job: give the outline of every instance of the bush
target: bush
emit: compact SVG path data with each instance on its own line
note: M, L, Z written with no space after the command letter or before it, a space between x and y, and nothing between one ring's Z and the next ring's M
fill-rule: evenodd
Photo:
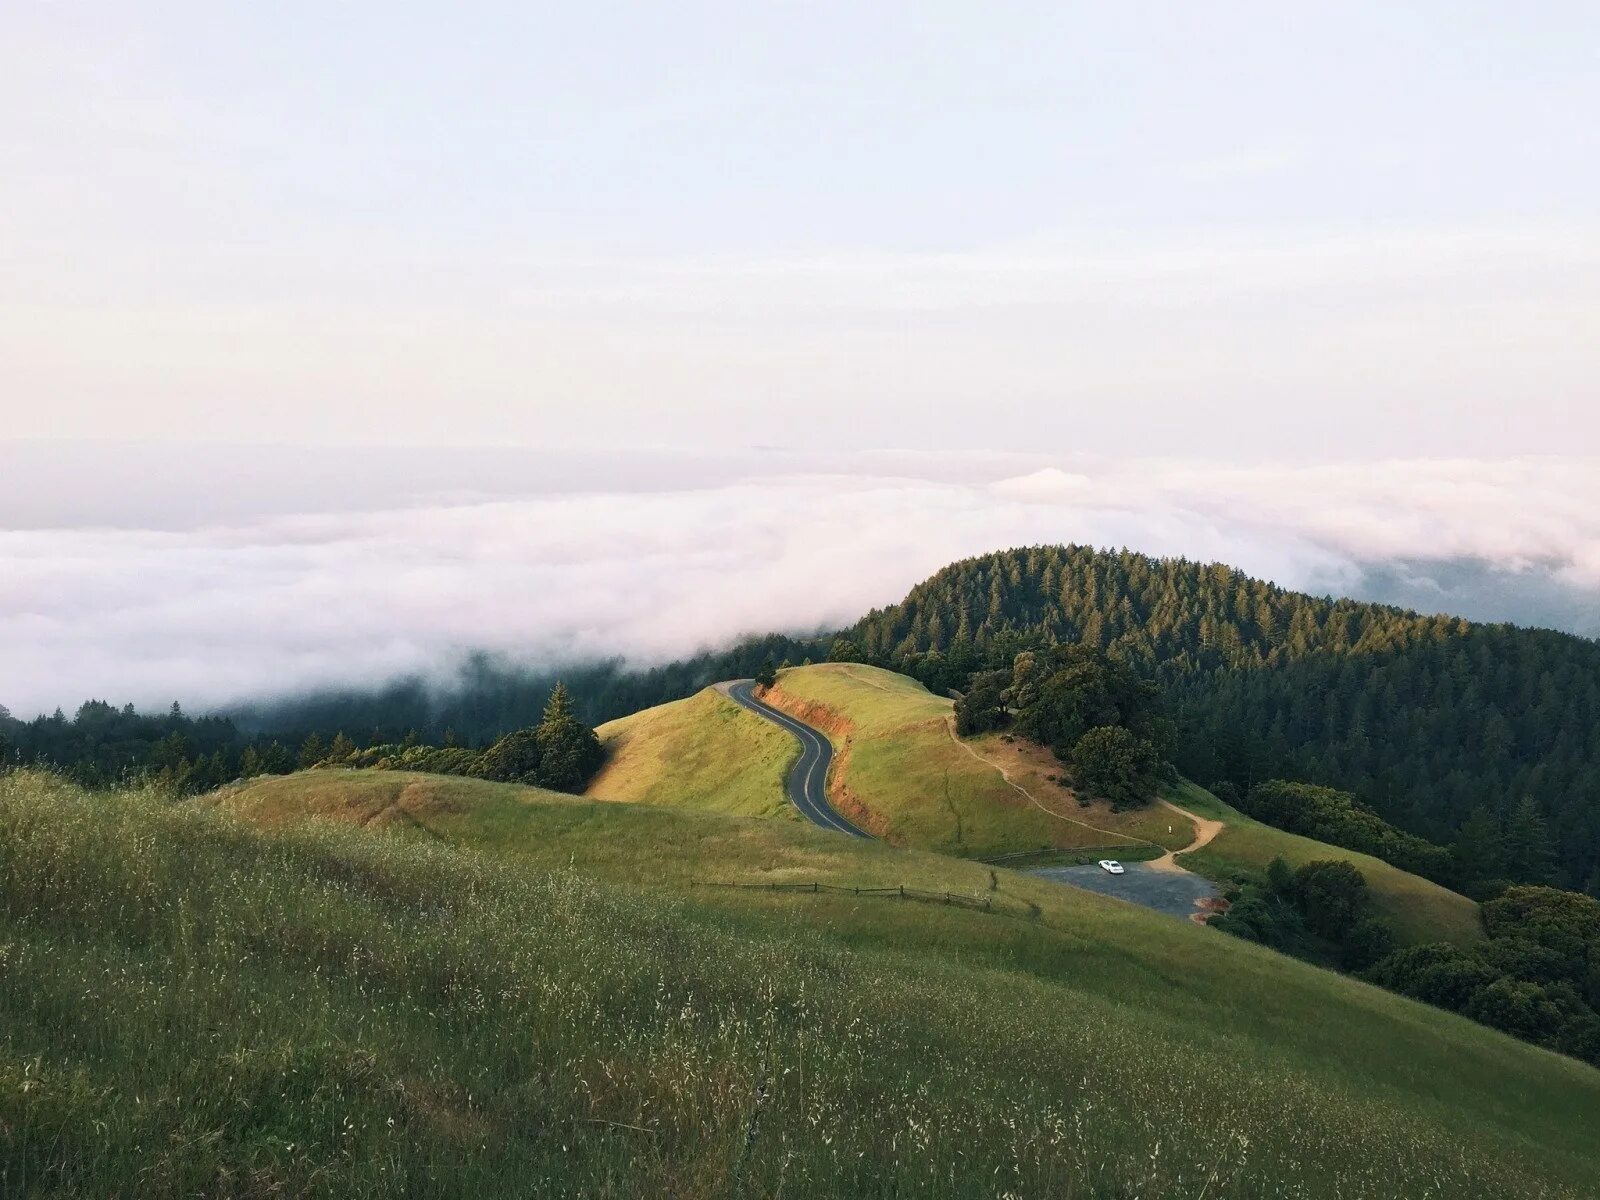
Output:
M1121 809L1147 802L1158 784L1160 760L1152 744L1121 726L1104 726L1088 730L1071 750L1071 761L1077 773L1077 784L1087 793L1102 796L1111 801L1113 808Z
M1457 946L1445 943L1437 943L1402 949L1386 957L1367 971L1364 976L1370 982L1444 1008L1463 1011L1479 990L1494 982L1497 977L1495 970L1476 955Z
M1294 874L1294 891L1297 903L1313 931L1332 941L1342 942L1369 903L1365 877L1351 864L1340 859L1306 863Z
M1398 946L1398 937L1393 927L1389 922L1373 917L1366 917L1357 921L1349 930L1341 950L1341 966L1348 971L1364 970L1393 953Z
M531 729L523 729L503 736L480 757L479 777L495 781L532 784L538 780L542 757L542 753L535 731Z
M1545 1042L1551 1039L1563 1025L1562 1013L1538 984L1502 977L1477 990L1462 1011L1472 1019L1530 1041Z

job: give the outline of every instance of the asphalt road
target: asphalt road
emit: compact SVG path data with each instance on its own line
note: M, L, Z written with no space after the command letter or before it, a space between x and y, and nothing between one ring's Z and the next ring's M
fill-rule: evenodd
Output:
M835 811L827 799L826 785L833 754L829 740L818 731L757 699L753 694L754 680L741 680L717 685L719 691L739 705L787 730L801 743L802 752L786 778L786 794L802 815L820 827L862 838L870 836Z
M1217 898L1221 893L1208 879L1183 871L1159 871L1144 863L1124 863L1125 873L1119 876L1109 874L1095 864L1035 869L1033 874L1144 906L1168 915L1187 919L1202 911L1197 907L1198 901Z

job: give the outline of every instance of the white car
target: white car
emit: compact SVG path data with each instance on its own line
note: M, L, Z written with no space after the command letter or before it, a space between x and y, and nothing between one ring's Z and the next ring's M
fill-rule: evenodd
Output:
M1109 874L1118 875L1125 873L1125 869L1121 863L1115 860L1099 860L1098 866Z

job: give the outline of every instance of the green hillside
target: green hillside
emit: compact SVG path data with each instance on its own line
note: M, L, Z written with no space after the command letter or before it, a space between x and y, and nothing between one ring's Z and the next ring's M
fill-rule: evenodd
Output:
M934 695L911 677L856 664L825 664L784 670L765 700L828 733L837 755L828 790L836 807L865 829L893 843L968 857L988 857L1054 848L1115 850L1124 858L1159 854L1161 846L1144 843L1143 838L1182 847L1191 839L1186 829L1167 834L1168 822L1143 813L1116 813L1103 803L1080 808L1070 790L1045 779L1035 763L1007 765L1010 783L996 764L1009 762L1015 745L996 737L957 740L951 726L952 700Z
M704 862L736 877L905 878L979 894L990 878L981 865L838 838L793 822L739 820L444 781L401 780L413 821L363 821L375 797L337 804L339 789L369 787L358 772L316 772L192 805L140 794L93 796L36 774L0 777L0 1193L35 1196L847 1196L1586 1197L1599 1171L1600 1072L1415 1003L1187 924L1001 870L995 913L907 901L685 886ZM295 788L324 819L292 823ZM263 832L217 810L226 806L276 826Z
M1392 923L1404 943L1448 941L1465 945L1483 938L1477 903L1428 880L1401 870L1377 858L1280 830L1250 818L1193 784L1185 783L1172 798L1197 816L1223 821L1224 829L1202 849L1178 856L1182 865L1195 872L1222 881L1240 874L1259 875L1273 858L1281 857L1293 868L1315 860L1339 859L1352 863L1366 879L1375 909Z
M1525 796L1533 796L1549 821L1557 853L1554 871L1540 862L1484 863L1479 871L1600 893L1600 641L1546 630L1482 624L1368 603L1293 593L1229 567L1079 546L1032 546L952 563L912 589L903 601L867 615L849 634L870 661L915 675L936 691L963 686L972 670L1009 666L1018 649L1081 641L1131 662L1159 682L1177 717L1176 763L1188 776L1210 783L1226 778L1241 787L1270 778L1308 781L1354 792L1393 824L1437 842L1450 843L1477 806L1507 822Z
M789 734L729 700L710 687L687 699L655 707L604 724L597 730L606 752L605 764L589 785L585 794L598 799L697 809L734 815L799 817L784 797L783 777L798 753L798 745Z
M933 695L911 678L860 664L824 664L784 670L766 700L827 731L838 753L829 792L839 809L890 843L978 859L1045 850L1078 856L1138 859L1189 846L1196 830L1181 814L1159 805L1117 813L1101 801L1086 805L1060 779L1061 766L1047 749L995 733L957 741L950 732L951 700ZM783 797L782 777L796 746L786 733L708 689L689 700L659 706L601 727L608 763L589 789L589 797L740 815L796 815ZM1336 857L1353 862L1366 876L1379 912L1392 918L1404 941L1470 941L1481 936L1474 902L1371 857L1272 829L1229 808L1186 780L1170 793L1171 800L1197 816L1223 819L1228 827L1204 851L1185 856L1184 866L1222 882L1241 872L1260 872L1277 855L1293 864Z

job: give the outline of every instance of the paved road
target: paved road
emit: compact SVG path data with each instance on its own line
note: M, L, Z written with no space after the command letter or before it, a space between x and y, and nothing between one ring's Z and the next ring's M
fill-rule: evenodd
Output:
M1094 864L1035 869L1032 874L1144 906L1171 916L1187 919L1200 912L1196 902L1219 897L1220 891L1210 881L1188 872L1158 870L1145 863L1124 863L1125 875L1113 876Z
M801 743L802 752L786 779L786 791L790 800L805 817L821 827L861 838L870 837L833 809L826 796L826 783L832 759L832 748L827 738L815 729L760 701L753 694L754 680L740 680L716 685L718 690L739 705L787 730Z

